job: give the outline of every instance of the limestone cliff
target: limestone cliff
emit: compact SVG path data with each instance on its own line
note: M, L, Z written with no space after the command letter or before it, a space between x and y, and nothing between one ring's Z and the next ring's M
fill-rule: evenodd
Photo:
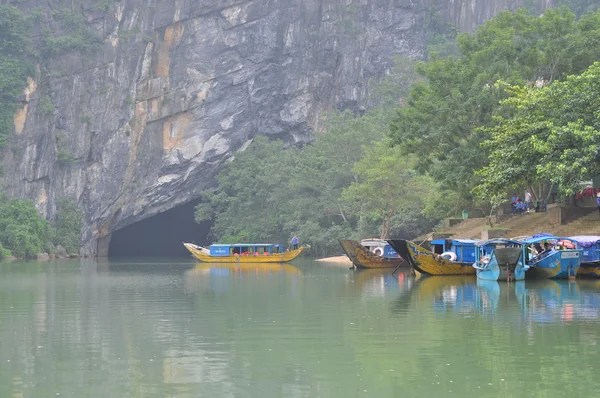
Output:
M334 107L358 110L367 105L368 81L381 77L392 64L393 54L421 58L426 42L426 22L431 13L467 32L503 9L513 9L528 1L524 0L127 0L69 0L67 14L82 16L86 31L101 42L87 50L79 49L44 55L23 97L24 107L14 115L15 132L3 156L5 190L11 195L33 198L42 214L52 217L57 197L74 196L85 213L85 225L81 233L85 254L105 254L112 231L197 198L200 191L208 187L218 168L259 134L280 138L291 144L310 141L312 130L318 128L323 112ZM66 14L59 18L66 2L59 0L24 0L17 5L26 13L41 13L33 30L34 40L66 37L68 28ZM552 5L549 0L539 0L539 10ZM63 40L63 47L80 43Z

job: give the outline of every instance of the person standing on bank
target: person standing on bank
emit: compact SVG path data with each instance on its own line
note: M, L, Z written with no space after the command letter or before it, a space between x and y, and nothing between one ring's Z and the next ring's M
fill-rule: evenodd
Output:
M600 214L600 193L598 193L597 196L597 202L599 214Z
M298 249L298 242L299 242L297 237L295 233L294 233L292 238L291 241L292 249L294 250Z
M525 208L527 213L531 212L530 211L531 205L531 200L532 196L530 192L527 190L526 189L524 200L525 198Z

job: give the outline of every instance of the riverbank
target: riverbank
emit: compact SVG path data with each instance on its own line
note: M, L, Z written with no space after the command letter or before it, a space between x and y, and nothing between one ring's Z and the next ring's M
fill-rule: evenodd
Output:
M318 259L314 260L318 262L323 262L342 265L351 265L352 263L350 259L346 256L345 255L341 256L337 256Z

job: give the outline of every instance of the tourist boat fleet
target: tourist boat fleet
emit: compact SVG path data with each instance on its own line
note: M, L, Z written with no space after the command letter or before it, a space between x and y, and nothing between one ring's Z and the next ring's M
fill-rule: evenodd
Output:
M579 277L600 277L600 237L572 237L566 238L545 234L539 234L534 236L509 239L502 238L480 241L453 239L434 241L430 242L431 250L406 240L392 240L388 241L392 247L401 256L418 272L424 275L463 275L476 274L478 279L496 281L518 281L526 278L547 279L566 279Z
M343 240L338 241L356 269L412 267L418 273L427 276L476 275L478 279L485 281L519 281L527 278L544 279L566 279L578 277L593 277L600 278L600 236L576 236L564 238L547 234L539 234L528 237L500 238L488 240L452 239L439 239L430 241L427 248L407 240L365 239L361 241ZM303 246L288 251L281 244L215 244L205 247L189 243L183 243L192 255L202 262L213 263L284 263L292 261L311 246Z

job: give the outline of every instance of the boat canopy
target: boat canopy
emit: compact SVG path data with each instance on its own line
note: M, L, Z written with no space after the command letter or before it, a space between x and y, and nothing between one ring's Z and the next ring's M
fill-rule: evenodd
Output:
M521 246L526 243L522 241L504 238L495 238L488 240L484 241L480 241L476 243L476 246L480 247L492 245L503 244L512 244Z
M536 237L535 235L527 239L525 239L520 243L528 244L532 244L544 241L550 241L567 240L571 240L568 238L563 238L551 235L545 236L538 236Z
M569 237L568 239L576 241L581 247L588 248L595 246L596 244L600 242L600 236L572 236L574 237Z
M363 246L372 246L383 247L389 244L387 242L386 240L372 238L370 239L364 239L359 242Z
M263 253L274 254L282 253L285 251L283 245L277 244L253 243L237 243L235 244L214 244L210 246L210 255L216 257L247 254L254 253L265 254Z
M463 262L471 262L475 260L476 243L480 241L476 240L468 239L452 239L437 239L430 242L433 252L439 255L448 252L452 252L456 254L456 261Z
M398 255L394 249L390 246L386 240L379 239L373 238L368 239L364 239L360 241L360 245L364 247L371 252L375 253L376 248L380 248L382 251L382 253L376 253L376 254L381 256L385 258L398 258Z

